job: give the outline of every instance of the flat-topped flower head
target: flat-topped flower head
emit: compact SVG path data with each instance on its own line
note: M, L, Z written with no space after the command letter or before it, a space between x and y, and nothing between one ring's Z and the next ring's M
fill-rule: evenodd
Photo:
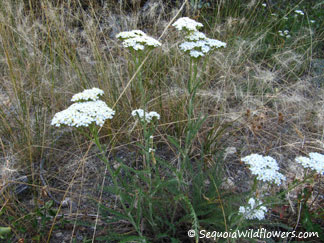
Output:
M269 156L264 157L264 156L257 154L252 154L250 155L245 157L240 160L244 162L250 166L249 169L250 169L252 174L257 176L257 179L262 181L265 182L274 183L280 186L281 182L286 180L285 176L280 173L279 172L279 167L276 160Z
M207 39L206 35L204 33L197 31L196 31L189 33L186 37L185 35L185 39L189 41L190 41L206 40Z
M226 43L219 41L219 40L207 38L204 33L198 31L194 31L184 37L187 41L184 42L179 45L180 50L187 52L190 56L194 58L198 58L204 56L214 49L222 47L226 47Z
M180 18L175 22L171 25L174 26L177 30L182 31L182 30L189 31L197 31L200 27L204 27L202 26L204 25L194 20L187 17L184 17Z
M80 93L74 94L71 100L72 102L79 101L77 102L84 101L94 101L98 100L100 96L104 94L104 91L100 89L96 88L91 88L93 89L87 89Z
M66 109L60 112L56 113L52 120L51 125L55 125L56 127L60 127L61 125L65 125L73 127L83 127L81 126L87 127L93 123L102 127L106 119L112 119L115 113L112 109L107 106L106 103L100 100L90 101L79 103L75 103Z
M297 157L295 160L296 162L300 164L305 168L309 168L316 171L317 173L322 174L324 173L324 155L319 153L313 152L314 153L309 153L309 158L307 157Z
M133 110L131 114L134 117L139 117L143 122L144 120L149 123L153 120L154 116L158 121L160 119L160 115L156 112L155 111L147 112L142 109L136 109L138 110Z
M122 39L127 39L136 37L141 36L146 36L146 35L143 31L139 30L134 30L130 31L127 31L121 32L115 36L117 37L116 38L120 39L124 40Z
M94 123L99 126L103 126L103 125L107 119L112 119L115 114L115 111L108 107L106 103L100 100L90 101L79 103L74 103L68 108L55 114L51 124L57 127L64 125L72 127L87 127L91 124Z
M241 213L245 219L251 220L255 219L262 220L265 218L265 213L267 212L267 208L264 206L259 206L262 205L262 201L258 200L259 199L250 198L248 202L249 206L243 207L245 206L240 206L239 211L240 215Z
M145 34L143 31L139 30L134 30L130 31L122 32L115 36L123 41L122 43L124 47L135 50L136 51L141 51L145 49L145 47L154 48L162 45L161 44L161 43L155 39Z

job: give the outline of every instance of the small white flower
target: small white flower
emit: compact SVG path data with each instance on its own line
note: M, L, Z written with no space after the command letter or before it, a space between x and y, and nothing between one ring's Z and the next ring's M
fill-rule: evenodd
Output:
M268 5L265 3L263 3L262 6L265 7Z
M280 36L288 38L292 37L291 36L289 33L289 30L283 30L285 31L279 30L278 32Z
M214 39L207 38L206 40L208 45L213 48L219 48L223 47L225 48L227 44L224 42Z
M301 164L304 168L309 168L316 171L317 173L322 174L324 173L324 155L320 154L315 152L316 153L309 153L309 158L307 157L297 157L295 160L296 162Z
M204 53L199 51L193 50L190 51L190 56L196 58L201 57L199 56L204 56Z
M196 42L184 42L179 45L180 50L184 51L184 52L194 49L196 46L197 48L197 46Z
M171 25L174 26L177 30L182 31L180 30L192 31L196 31L199 29L197 28L203 27L203 24L200 23L194 20L187 17L183 17L181 18L180 18L175 22Z
M257 176L257 179L266 182L274 183L280 186L281 182L286 180L285 176L280 173L279 172L279 167L276 161L276 160L269 156L264 156L257 154L252 154L250 155L245 157L240 160L242 161L249 165L252 174Z
M154 117L158 120L160 119L160 115L156 112L155 111L147 112L142 109L136 109L138 110L133 110L131 114L134 117L138 117L142 120L144 120L149 123L150 122L151 122Z
M187 40L192 41L204 40L206 39L206 35L204 33L197 31L195 31L191 33L185 37Z
M94 101L98 100L100 96L104 94L104 91L100 89L96 88L91 88L93 89L87 89L80 93L74 94L71 100L72 102L79 101Z
M310 23L315 23L317 21L313 20L310 20Z
M149 148L149 153L154 152L155 152L155 149Z
M258 200L259 199L255 200L254 198L250 198L248 202L249 206L243 207L245 206L240 206L239 211L240 215L241 213L245 219L251 220L255 219L262 220L265 218L265 213L267 212L267 208L264 206L259 206L262 205L262 201Z
M298 14L302 16L304 15L304 12L300 10L296 10L294 11L297 15Z

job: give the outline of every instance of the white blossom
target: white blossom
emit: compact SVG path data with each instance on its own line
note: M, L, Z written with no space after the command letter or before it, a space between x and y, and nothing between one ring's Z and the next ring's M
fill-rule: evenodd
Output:
M127 39L136 37L141 36L146 36L146 35L143 31L139 30L134 30L130 31L121 32L115 36L117 37L115 38L123 39Z
M262 205L262 201L258 200L259 199L255 200L254 198L250 198L248 202L249 206L243 207L245 206L240 206L239 211L239 213L243 215L245 219L251 220L255 219L262 220L265 218L265 213L267 212L267 208L264 206L259 206Z
M142 120L144 120L149 123L150 122L151 122L154 117L158 120L160 119L160 115L157 112L153 111L149 112L145 111L142 109L136 109L138 110L133 110L131 114L134 117L138 117Z
M279 167L276 161L276 160L269 156L264 157L264 156L257 154L252 154L250 155L245 157L240 160L244 162L250 166L249 169L250 169L252 174L257 176L257 179L262 181L264 182L268 182L272 183L273 182L278 185L280 185L281 181L285 181L286 180L285 176L280 173L279 172Z
M189 54L190 54L191 57L197 58L201 56L204 56L204 53L199 51L193 50L191 50Z
M302 16L304 15L304 12L300 10L296 10L294 11L297 15L298 14Z
M304 168L309 168L316 171L317 173L322 174L324 173L324 155L319 153L313 152L314 153L309 153L309 158L307 157L297 157L295 160L296 162L301 164Z
M137 51L146 49L144 48L147 47L152 47L152 48L156 47L161 46L161 43L155 39L145 34L143 31L139 30L133 30L131 31L121 32L115 36L123 41L122 43L125 48L131 48Z
M185 38L190 41L206 40L204 39L206 39L206 35L204 33L197 31L193 31L195 32L191 32L189 35L188 34Z
M203 27L203 24L200 23L194 20L187 17L184 17L180 18L175 22L171 25L174 26L177 30L182 31L180 30L193 31L197 31L198 28Z
M59 127L62 125L72 126L75 127L79 127L83 126L87 127L93 123L102 127L106 119L112 119L115 113L112 109L107 106L106 103L100 100L95 101L90 101L79 103L75 103L73 104L65 110L62 111L55 114L54 118L52 120L51 125L56 125L54 126Z
M91 88L93 89L87 89L80 93L74 94L71 100L71 101L75 102L76 101L90 101L88 100L94 101L98 100L100 96L104 94L104 91L100 89L96 88Z
M218 48L222 47L226 47L226 43L219 41L219 40L207 38L202 32L196 31L195 31L186 36L185 39L188 40L184 42L179 45L180 50L185 51L183 52L188 52L191 57L196 58L203 56L212 50Z
M279 30L278 32L280 36L287 38L290 38L292 36L289 34L289 30L283 30L285 31Z

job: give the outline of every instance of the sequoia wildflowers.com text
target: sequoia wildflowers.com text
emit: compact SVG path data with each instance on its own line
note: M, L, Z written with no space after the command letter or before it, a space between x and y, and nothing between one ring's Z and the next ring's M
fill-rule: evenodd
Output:
M289 232L279 231L271 231L264 229L266 228L262 228L260 229L253 229L242 231L239 230L235 231L226 231L222 232L214 231L210 231L202 230L198 232L198 237L202 239L202 238L213 239L215 240L221 238L231 238L235 239L240 238L257 238L261 239L270 238L293 238L304 239L314 237L319 237L318 232L299 232L293 231ZM196 233L193 229L188 231L188 236L192 238L196 237Z

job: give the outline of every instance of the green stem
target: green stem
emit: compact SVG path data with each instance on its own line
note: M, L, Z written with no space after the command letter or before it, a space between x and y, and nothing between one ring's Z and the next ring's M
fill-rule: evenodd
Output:
M105 157L104 152L105 152L99 140L99 132L96 126L90 127L90 129L93 136L93 139L96 145L100 151L99 158L101 160L107 165L107 169L109 173L110 174L115 187L118 188L118 192L117 194L119 198L124 211L125 212L127 212L127 208L123 200L123 198L119 192L119 186L116 175L113 171L110 166L109 160ZM140 229L137 225L131 213L127 213L127 217L128 216L131 223L140 236L142 237L142 233Z

